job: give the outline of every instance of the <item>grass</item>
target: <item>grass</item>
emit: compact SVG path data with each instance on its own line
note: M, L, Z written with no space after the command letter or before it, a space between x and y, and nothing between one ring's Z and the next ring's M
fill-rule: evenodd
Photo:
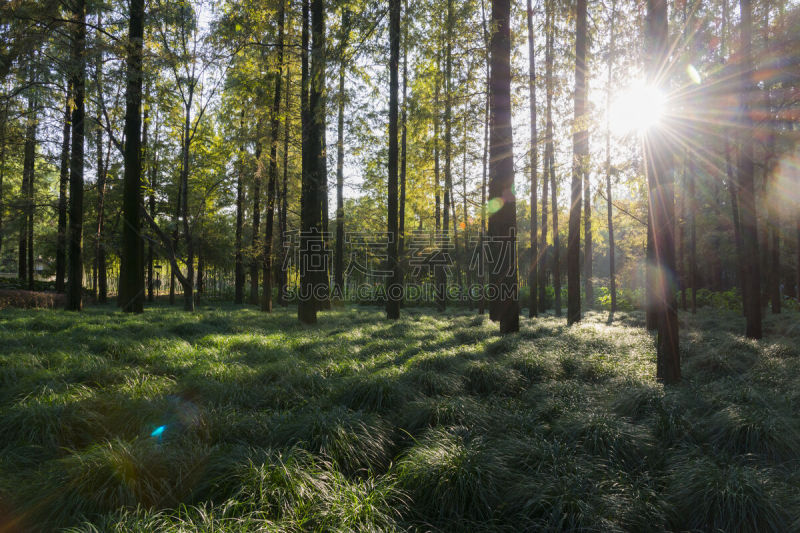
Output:
M353 531L791 531L800 526L800 421L800 314L765 317L766 338L758 343L741 338L742 320L735 312L717 311L680 316L684 382L667 390L654 380L654 344L638 313L619 313L611 325L602 313L591 313L572 329L553 316L522 320L520 333L500 338L489 318L460 310L441 315L421 308L406 309L402 320L388 324L381 309L360 306L324 312L315 328L298 325L293 309L278 309L272 314L225 305L201 308L192 315L160 305L139 316L125 316L111 307L91 307L80 315L49 310L0 310L0 531L138 532Z

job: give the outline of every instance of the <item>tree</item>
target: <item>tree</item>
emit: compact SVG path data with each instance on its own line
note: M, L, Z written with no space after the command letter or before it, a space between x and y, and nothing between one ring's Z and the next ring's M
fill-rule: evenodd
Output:
M245 149L243 140L240 141L237 175L235 243L234 276L234 302L237 304L243 304L243 299L245 279L243 245L244 191L243 177L245 164L244 159ZM243 106L241 111L240 126L240 135L243 136L244 128L244 120L245 110Z
M616 310L617 298L615 252L611 174L612 170L611 161L611 138L610 117L612 77L615 49L615 30L616 0L612 0L609 21L609 45L607 61L606 115L605 148L606 153L605 172L606 180L607 220L609 239L609 281L610 303L610 316L613 316Z
M139 313L143 312L144 294L144 269L141 240L141 212L143 205L141 181L142 169L142 122L141 118L143 78L142 63L145 9L143 0L130 0L129 34L126 64L127 72L125 129L125 140L123 198L123 241L122 260L126 267L121 273L120 285L125 287L120 293L126 297L121 306L124 312Z
M533 11L531 0L527 0L527 19L529 66L530 129L530 191L530 205L531 209L530 230L530 264L528 276L529 298L529 316L534 317L538 315L537 296L538 288L537 284L539 255L537 243L537 231L538 227L537 220L538 214L537 210L538 202L537 194L538 182L537 176L538 166L536 95L535 55L535 47L533 25Z
M280 0L278 11L278 54L274 75L274 95L272 108L268 183L267 190L267 203L264 242L264 256L263 291L261 309L266 312L272 312L272 252L274 213L276 183L278 179L278 167L277 163L280 126L280 111L282 76L284 56L284 34L285 6L283 0Z
M298 317L300 322L308 324L316 323L318 310L324 298L320 297L327 284L321 279L324 269L319 268L324 259L322 250L323 238L321 232L322 188L326 181L326 171L323 157L324 151L325 119L325 37L324 4L323 0L310 0L312 42L310 76L306 77L306 83L309 87L307 108L303 116L303 128L307 133L307 146L304 146L301 200L301 232L300 241L301 264L306 266L301 269L301 288L298 309ZM304 1L304 26L306 9Z
M345 82L346 64L345 55L349 33L349 20L350 14L349 10L345 5L342 9L339 49L339 86L337 103L338 107L337 132L337 168L336 195L337 200L336 215L336 235L334 261L334 286L339 294L343 294L344 286L344 197L343 193L344 181L344 114L346 101L345 94Z
M38 122L37 111L37 104L31 88L27 98L27 104L25 137L23 153L23 171L21 185L20 204L22 208L22 222L20 226L19 243L19 278L27 280L28 289L33 291L33 273L34 269L33 260L33 244L34 206L34 188L36 149L36 138ZM29 65L31 85L35 84L33 65Z
M745 291L748 296L744 303L746 323L746 337L757 339L762 338L761 313L760 258L759 251L757 217L755 211L753 140L753 123L750 110L755 93L752 78L753 63L752 54L752 9L750 0L740 0L741 26L740 56L741 58L739 95L741 131L738 171L738 182L740 197L740 220L743 248L743 266Z
M72 113L72 143L70 161L69 228L67 299L66 309L77 311L82 310L82 276L83 272L82 255L83 205L84 145L85 127L84 123L85 113L84 95L85 91L85 43L86 35L85 26L86 0L76 0L72 16L72 28L71 73L74 105Z
M400 288L398 253L398 105L398 81L400 37L400 20L401 4L400 0L390 0L390 12L389 29L390 51L389 67L390 79L389 104L389 129L387 219L388 247L387 251L391 278L387 290L386 309L387 319L398 319L400 314L400 299L395 292ZM447 191L444 196L447 200Z
M568 296L567 321L569 325L579 322L581 317L580 272L579 263L582 181L585 177L588 154L588 135L586 109L586 87L587 9L586 0L578 0L576 18L576 48L573 139L573 162L567 259L568 275ZM591 253L590 245L585 249Z
M657 379L667 384L679 383L681 377L678 332L676 290L675 280L671 273L675 271L674 221L674 184L671 165L673 158L671 140L663 127L656 126L648 129L644 140L646 169L651 186L650 193L653 244L656 269L654 277L654 303L658 334L657 343ZM650 83L655 87L665 86L664 69L669 52L667 6L666 0L647 0L647 65Z
M500 324L500 332L504 334L519 331L519 307L517 289L516 250L516 201L513 189L514 180L510 82L511 74L510 51L511 47L510 30L510 0L493 0L491 18L490 63L491 120L490 135L489 200L491 206L488 231L494 248L493 261L500 262L493 269L491 282L497 297L492 300L491 305Z

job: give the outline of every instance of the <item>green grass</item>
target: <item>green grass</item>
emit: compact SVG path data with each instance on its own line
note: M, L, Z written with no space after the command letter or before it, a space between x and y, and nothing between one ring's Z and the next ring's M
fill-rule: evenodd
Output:
M192 315L161 305L129 317L110 307L90 307L82 315L49 310L2 310L0 323L0 530L113 532L378 531L791 531L800 526L800 420L800 314L765 317L766 338L758 343L742 338L743 322L736 312L706 310L698 316L680 314L684 382L670 389L656 383L653 341L638 313L620 313L609 326L603 313L591 313L572 329L553 316L522 320L520 333L500 338L489 319L460 309L443 315L420 308L405 309L401 320L389 324L381 309L359 306L324 312L315 328L298 325L294 309L278 309L272 314L226 305L202 308Z

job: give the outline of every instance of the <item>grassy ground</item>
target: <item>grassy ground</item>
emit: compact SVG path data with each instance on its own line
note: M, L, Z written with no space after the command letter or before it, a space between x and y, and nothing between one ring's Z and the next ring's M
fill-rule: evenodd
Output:
M578 327L566 328L562 318L523 319L521 333L501 338L487 318L461 312L440 316L426 310L406 310L402 320L389 324L377 308L350 308L324 313L317 328L299 326L291 309L267 316L253 309L204 308L192 315L161 306L134 318L100 306L80 315L56 311L0 311L0 531L227 531L548 530L649 531L670 530L781 531L800 530L800 421L800 314L766 317L766 340L754 343L737 335L744 327L738 315L702 310L698 316L681 315L685 382L668 391L654 382L654 345L638 314L621 315L609 326L604 314L590 314Z

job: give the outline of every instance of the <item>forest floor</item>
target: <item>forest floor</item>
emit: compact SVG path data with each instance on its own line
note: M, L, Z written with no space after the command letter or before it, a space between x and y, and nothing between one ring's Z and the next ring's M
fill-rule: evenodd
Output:
M568 329L563 318L522 319L520 333L501 338L488 318L459 310L440 315L428 309L403 309L403 319L390 324L378 308L352 307L322 313L317 327L299 326L293 308L265 315L252 308L202 307L194 315L160 305L134 317L105 305L77 314L48 310L0 310L0 531L231 531L547 530L646 531L675 530L800 531L800 313L766 316L764 341L744 340L742 319L735 313L701 309L697 316L680 313L684 383L668 389L656 383L653 337L642 328L642 315L620 313L610 326L605 313L590 313L580 325Z

